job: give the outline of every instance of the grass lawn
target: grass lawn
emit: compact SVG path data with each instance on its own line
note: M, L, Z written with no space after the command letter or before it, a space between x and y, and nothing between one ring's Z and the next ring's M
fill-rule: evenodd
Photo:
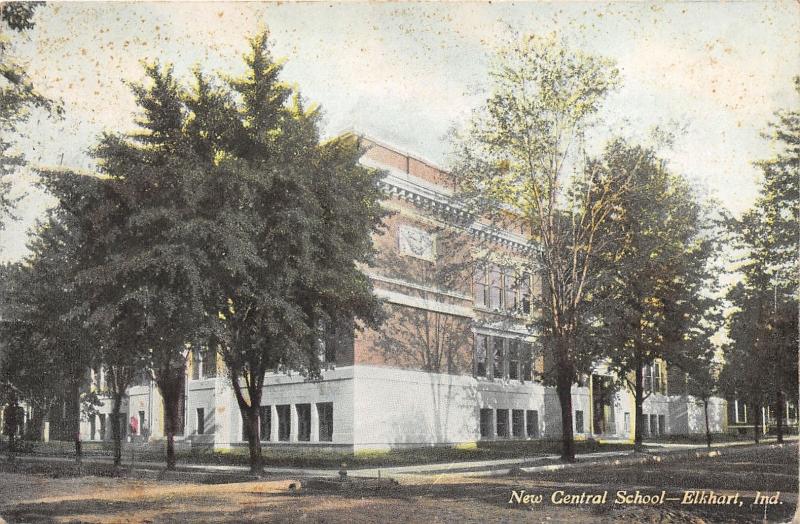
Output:
M311 448L273 448L267 445L261 448L267 466L282 467L336 469L344 462L350 468L403 466L430 463L442 463L529 458L549 454L560 454L561 442L557 440L535 440L527 441L508 440L504 441L483 442L464 447L433 447L386 451L361 451L354 453L327 451ZM222 451L216 451L202 447L182 450L179 444L176 454L179 464L248 465L248 451L245 445ZM23 442L23 455L72 457L74 452L73 442ZM123 459L124 463L148 461L159 462L165 460L161 447L151 448L123 443ZM575 442L578 455L599 452L632 450L632 444L625 442L599 442L591 440ZM645 439L645 443L655 447L661 444L705 444L705 435L667 436L656 439ZM83 452L88 457L112 457L112 447L110 442L83 442ZM724 434L713 434L713 442L752 441L751 436ZM5 451L5 443L0 441L0 454Z
M386 451L360 451L355 454L311 449L276 449L265 446L261 449L267 466L283 467L338 468L344 461L348 468L402 466L429 463L445 463L471 461L527 458L548 454L559 454L561 449L560 441L537 440L533 441L515 441L481 442L476 445L460 447L434 447ZM178 463L195 464L248 465L248 451L246 447L236 447L229 450L216 451L206 448L177 451ZM74 450L72 442L23 443L21 455L72 457ZM159 450L143 450L141 446L132 447L123 442L123 462L162 461L165 455ZM581 454L603 451L631 450L633 445L625 443L598 443L594 441L576 442L577 453ZM87 457L111 457L111 443L85 442L82 450ZM0 447L0 452L4 451L4 442Z

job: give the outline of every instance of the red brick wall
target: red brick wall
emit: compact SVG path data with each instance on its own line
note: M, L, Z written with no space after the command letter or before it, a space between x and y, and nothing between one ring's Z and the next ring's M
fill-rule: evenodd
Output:
M444 225L427 211L399 198L388 198L385 205L394 213L385 219L386 227L382 234L374 236L374 244L378 252L374 267L365 269L371 274L406 283L390 282L376 278L373 282L376 289L398 293L417 299L428 300L472 310L473 304L472 278L477 252L487 247L463 230ZM368 330L357 332L353 353L346 362L340 360L340 366L353 363L472 375L473 338L470 318L387 302L388 318L378 331ZM448 189L453 189L453 180L449 175L422 161L402 154L369 140L364 140L368 158ZM404 224L423 230L436 237L436 261L428 261L400 253L398 241L398 229ZM502 315L486 312L473 312L478 321L498 321ZM494 252L515 255L498 246L493 246ZM518 226L510 229L516 233L522 232Z

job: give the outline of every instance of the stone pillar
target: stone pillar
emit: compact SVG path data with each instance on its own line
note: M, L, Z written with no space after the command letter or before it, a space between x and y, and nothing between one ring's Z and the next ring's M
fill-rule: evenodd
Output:
M311 404L310 415L310 442L319 442L319 416L317 408L317 404Z
M279 438L279 425L277 408L275 405L271 405L270 408L271 417L270 434L270 442L277 442Z
M290 436L289 441L293 443L298 442L298 416L295 404L290 404Z

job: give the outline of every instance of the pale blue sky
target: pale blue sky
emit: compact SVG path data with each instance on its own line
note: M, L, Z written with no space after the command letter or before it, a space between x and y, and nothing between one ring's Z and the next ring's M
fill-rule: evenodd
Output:
M275 55L287 59L283 79L298 84L306 98L323 106L326 135L351 127L446 166L448 145L443 138L449 127L463 122L481 99L490 51L507 37L510 27L523 32L560 33L570 45L617 60L624 86L607 101L596 135L598 144L612 132L643 141L651 127L675 122L683 131L671 150L663 152L673 166L738 215L755 199L758 174L750 162L771 156L770 144L760 136L776 109L800 105L790 80L800 72L800 9L795 1L720 3L455 3L423 4L359 3L337 4L318 3L290 4L141 3L49 4L37 12L37 27L15 45L16 54L29 64L31 77L45 94L64 100L65 118L57 122L35 114L18 145L34 166L62 164L78 168L92 168L87 152L101 131L131 129L134 102L124 82L142 78L141 58L175 63L178 74L185 76L196 63L211 71L239 72L247 35L266 25L271 30ZM30 185L31 176L21 175L17 188L28 192L19 212L23 219L0 233L0 260L16 259L24 253L25 231L49 202Z

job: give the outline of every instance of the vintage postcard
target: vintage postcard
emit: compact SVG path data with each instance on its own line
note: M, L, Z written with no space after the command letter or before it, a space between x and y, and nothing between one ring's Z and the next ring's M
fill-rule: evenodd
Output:
M798 518L798 255L800 227L800 3L790 0L723 2L0 2L0 522L788 522Z

